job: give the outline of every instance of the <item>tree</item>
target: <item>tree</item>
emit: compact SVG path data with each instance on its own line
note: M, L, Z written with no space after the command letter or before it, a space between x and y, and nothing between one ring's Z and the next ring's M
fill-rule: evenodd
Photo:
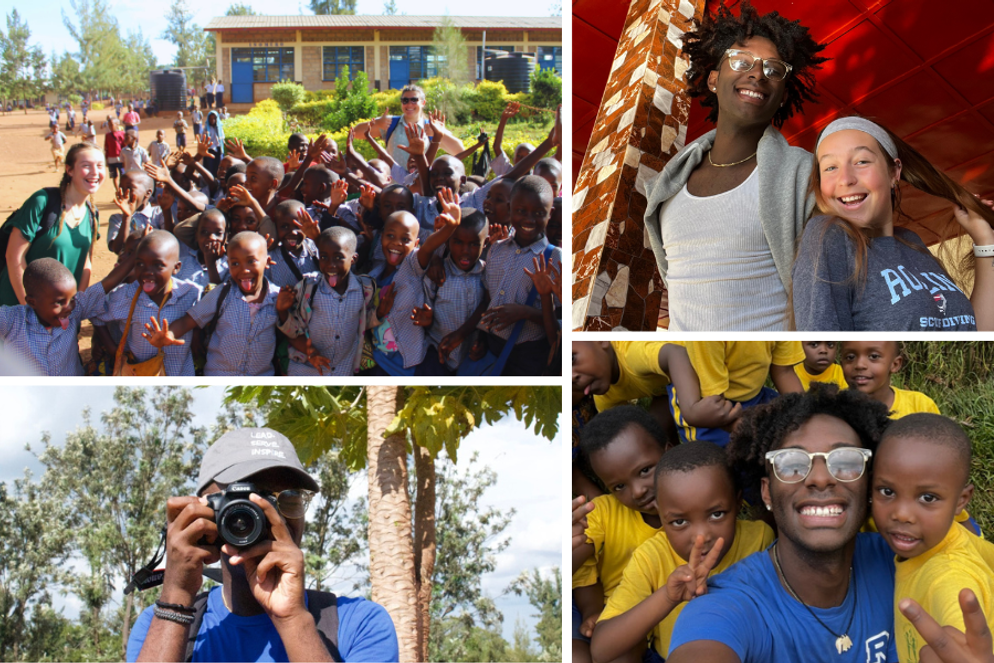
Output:
M310 0L309 5L310 9L317 15L335 15L356 14L356 8L357 0Z
M227 16L255 16L259 14L253 10L251 6L240 2L236 2L229 6L225 14Z
M63 23L76 42L79 50L73 54L78 59L84 88L89 92L121 91L120 75L127 59L127 54L121 40L118 25L112 10L108 6L106 0L69 0L72 11L69 15L62 9ZM80 25L76 26L70 16L78 19Z
M294 441L299 453L307 463L329 448L341 449L341 458L351 469L367 468L369 480L369 526L370 572L374 601L381 597L397 628L402 660L426 660L431 618L430 612L436 549L435 502L435 462L441 450L455 463L460 441L480 423L494 423L510 413L550 441L558 434L558 418L561 408L561 389L557 387L368 387L231 387L228 398L242 403L269 403L268 424ZM413 491L409 486L407 452L410 443L417 482ZM409 497L414 493L414 509Z
M10 15L6 17L7 29L6 34L0 33L0 55L3 59L0 63L0 77L5 93L18 100L28 100L44 90L44 74L45 58L39 45L28 46L31 33L27 23L22 20L17 10L13 9Z
M395 0L385 0L384 4L384 8L383 15L398 15L398 8Z
M539 621L536 626L537 638L541 650L540 661L562 661L562 586L560 569L555 566L550 577L543 575L537 568L524 572L510 585L509 590L517 595L525 595L532 606L538 610Z
M188 8L185 0L174 0L166 16L167 25L160 37L173 43L178 48L173 64L178 67L204 67L206 77L209 71L214 69L209 66L208 55L213 56L214 52L208 53L208 46L207 37L198 24L193 23L193 16Z
M437 60L438 65L438 76L449 80L458 85L469 81L469 76L466 41L460 28L456 26L451 17L445 16L438 27L434 30L432 41L432 50Z

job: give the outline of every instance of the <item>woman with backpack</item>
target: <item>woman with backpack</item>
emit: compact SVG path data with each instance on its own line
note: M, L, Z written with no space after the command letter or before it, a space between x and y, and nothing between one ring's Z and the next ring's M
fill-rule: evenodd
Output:
M97 235L98 219L95 206L90 201L90 196L97 193L106 176L106 166L102 150L85 142L72 145L65 158L65 170L58 188L44 188L32 194L22 206L10 216L0 229L0 246L5 247L5 264L0 274L0 305L26 304L22 278L28 263L39 258L49 257L57 259L73 273L79 291L85 290L89 283L91 272L91 247Z
M421 125L433 142L441 142L440 147L451 155L459 154L465 149L463 143L442 126L441 136L435 136L424 110L426 102L424 89L411 83L401 90L400 100L403 112L402 116L390 116L385 112L380 118L358 124L355 128L355 136L362 136L368 127L371 138L382 138L395 162L402 165L407 164L409 154L398 147L407 145L406 133L403 129L403 124L409 124L413 126Z

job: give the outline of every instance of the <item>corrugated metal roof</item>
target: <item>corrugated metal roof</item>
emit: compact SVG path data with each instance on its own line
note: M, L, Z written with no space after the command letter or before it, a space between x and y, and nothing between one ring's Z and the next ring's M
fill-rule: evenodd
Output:
M339 28L427 28L434 29L442 24L444 16L370 15L291 15L287 16L226 16L213 18L205 27L205 31L240 29L291 28L298 29ZM562 17L490 17L450 16L449 18L456 27L469 29L562 29Z

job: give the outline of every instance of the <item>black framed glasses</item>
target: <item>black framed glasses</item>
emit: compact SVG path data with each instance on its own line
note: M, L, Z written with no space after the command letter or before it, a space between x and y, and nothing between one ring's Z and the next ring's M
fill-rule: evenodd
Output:
M839 482L852 482L861 478L865 471L867 463L872 456L872 451L864 448L848 447L842 447L826 452L808 452L802 449L790 448L767 452L765 458L772 465L775 476L781 482L791 484L800 482L806 479L812 469L814 458L819 457L823 458L831 476Z
M403 104L414 103L418 103L421 99L418 97L401 97L401 103Z
M296 489L289 489L276 493L272 493L276 498L276 502L278 510L285 518L296 519L303 518L314 495L311 491Z
M762 70L764 75L771 80L782 81L788 76L792 69L791 65L779 59L765 59L754 56L751 52L736 49L727 49L724 57L728 57L730 67L735 71L742 72L751 71L757 62L762 63Z

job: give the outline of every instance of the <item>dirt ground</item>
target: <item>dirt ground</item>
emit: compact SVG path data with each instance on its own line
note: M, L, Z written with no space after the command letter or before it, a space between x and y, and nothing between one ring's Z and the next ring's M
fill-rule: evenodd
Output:
M48 115L43 108L0 115L0 223L4 220L34 192L46 186L58 186L62 174L54 169L49 143L42 138L48 133ZM116 256L107 249L106 239L107 223L110 216L118 211L113 202L113 183L108 177L95 196L100 213L100 239L95 245L91 283L96 283L108 273L116 262ZM139 127L140 143L144 148L155 139L155 131L161 128L167 129L166 140L173 147L175 135L171 129L175 113L166 113L156 118L143 117ZM97 131L97 144L103 146L103 132L99 128L109 114L113 114L113 109L89 112ZM89 322L83 322L80 346L84 361L88 360L92 329ZM67 133L68 142L65 149L82 139ZM65 113L61 117L62 129L65 134ZM77 109L77 121L81 117Z

